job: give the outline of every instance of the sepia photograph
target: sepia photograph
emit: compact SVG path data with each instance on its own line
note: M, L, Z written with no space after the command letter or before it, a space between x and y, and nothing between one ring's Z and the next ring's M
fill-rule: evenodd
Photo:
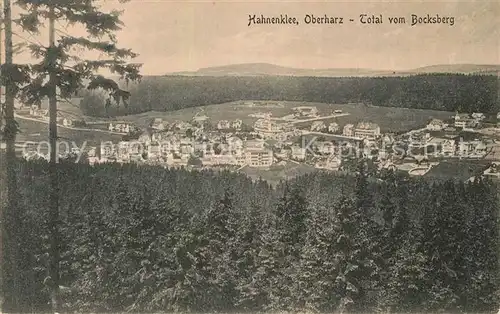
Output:
M500 313L500 0L453 0L119 0L0 0L0 313L383 313Z

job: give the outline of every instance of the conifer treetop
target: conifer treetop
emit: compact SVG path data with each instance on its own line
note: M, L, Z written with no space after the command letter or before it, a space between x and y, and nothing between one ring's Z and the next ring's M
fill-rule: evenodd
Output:
M99 74L99 70L105 69L117 76L127 84L132 81L138 81L142 78L139 72L141 64L129 63L130 59L135 59L138 55L131 50L118 47L115 33L121 29L123 25L120 19L121 11L103 12L96 0L19 0L15 2L23 11L15 21L26 33L39 34L41 29L50 17L51 8L58 25L65 23L69 27L79 25L85 28L87 36L74 36L63 30L57 29L57 39L53 46L46 46L32 42L27 45L31 53L39 62L30 66L31 81L22 88L22 97L29 104L39 104L42 99L50 94L46 79L48 73L55 73L57 78L56 82L61 98L67 99L83 88L94 90L99 89L106 91L112 100L118 105L122 102L127 107L127 103L130 93L122 88L116 81ZM85 52L96 52L101 56L98 61L83 57Z

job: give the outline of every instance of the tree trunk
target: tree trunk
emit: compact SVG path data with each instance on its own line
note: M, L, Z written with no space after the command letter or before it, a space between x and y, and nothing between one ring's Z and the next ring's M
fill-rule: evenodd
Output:
M19 249L19 240L17 232L19 229L19 216L17 200L17 182L16 167L15 144L17 130L17 126L14 116L14 100L16 92L15 86L15 82L11 81L8 72L12 69L13 63L12 27L11 12L11 5L10 0L4 0L5 50L5 63L2 69L2 76L5 80L5 107L4 115L5 119L4 134L4 138L6 145L6 154L5 154L7 174L7 205L3 214L2 236L3 256L3 281L4 295L3 312L16 312L20 311L21 286L19 270L17 270Z
M61 304L59 290L59 265L60 253L59 248L60 244L59 229L59 184L57 164L58 159L57 148L57 87L55 67L57 58L54 54L55 44L55 28L54 23L55 21L54 8L50 6L49 21L49 56L50 60L49 71L49 86L50 90L49 99L49 131L50 153L49 169L50 177L50 209L48 225L50 236L49 267L51 298L52 308L53 312L59 312Z

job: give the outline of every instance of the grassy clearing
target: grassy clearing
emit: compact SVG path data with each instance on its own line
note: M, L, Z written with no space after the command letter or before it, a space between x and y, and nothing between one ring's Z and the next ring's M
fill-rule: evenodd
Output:
M58 134L61 141L73 141L80 146L85 142L89 145L94 146L98 145L102 142L109 141L117 142L121 140L122 136L117 135L89 130L89 131L74 130L58 127ZM18 120L20 132L17 137L17 141L33 141L37 142L44 141L48 141L48 124L29 120L19 119Z
M246 167L240 170L241 173L244 173L253 179L257 179L261 178L267 181L272 184L277 184L281 180L285 180L289 179L305 174L317 171L314 167L308 165L289 162L284 165L274 165L267 169L254 168Z
M452 178L459 179L464 181L468 179L473 176L480 174L488 165L488 161L482 160L451 160L447 161L444 161L437 165L431 168L430 171L425 174L424 177L439 179L448 179Z
M243 101L192 108L188 108L170 112L159 112L155 111L134 115L118 117L117 119L131 122L141 126L145 126L154 118L161 118L165 121L171 122L177 120L189 121L196 113L201 111L213 121L241 119L246 124L252 124L258 119L253 117L249 117L249 114L260 112L271 112L275 118L291 113L291 108L298 106L316 106L322 115L328 115L332 114L333 110L341 110L350 114L350 115L332 119L322 120L328 123L335 121L342 127L346 124L351 123L355 123L363 121L372 122L379 124L382 132L390 132L405 131L423 127L431 118L444 119L448 119L454 114L450 112L401 108L382 107L348 104L332 104L297 102L267 102L273 104L279 103L283 105L283 108L257 106L253 107L245 106ZM309 127L313 122L307 122L300 124L303 127Z

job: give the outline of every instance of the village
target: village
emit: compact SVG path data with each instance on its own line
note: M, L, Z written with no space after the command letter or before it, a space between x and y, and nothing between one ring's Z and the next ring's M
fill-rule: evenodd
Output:
M252 125L244 124L241 119L230 120L215 120L205 115L201 109L190 121L167 122L160 118L153 118L147 127L141 128L126 122L111 122L106 124L108 132L124 135L124 139L118 143L106 142L97 147L88 147L86 153L90 164L111 162L126 163L132 162L170 167L218 168L236 170L248 167L264 170L289 163L300 164L329 171L347 170L351 160L368 157L379 170L387 169L404 171L411 175L423 175L442 161L455 159L486 160L491 164L482 175L499 177L496 167L500 161L500 113L493 117L488 117L482 113L465 114L457 113L447 121L432 118L422 128L398 133L383 133L380 126L369 121L341 125L337 119L350 114L339 109L320 113L316 106L300 106L292 108L285 116L276 117L270 112L255 112L249 115L256 120ZM59 123L65 127L92 127L92 125L61 117ZM32 108L29 116L43 119L47 113ZM41 153L27 152L25 158L32 158Z

